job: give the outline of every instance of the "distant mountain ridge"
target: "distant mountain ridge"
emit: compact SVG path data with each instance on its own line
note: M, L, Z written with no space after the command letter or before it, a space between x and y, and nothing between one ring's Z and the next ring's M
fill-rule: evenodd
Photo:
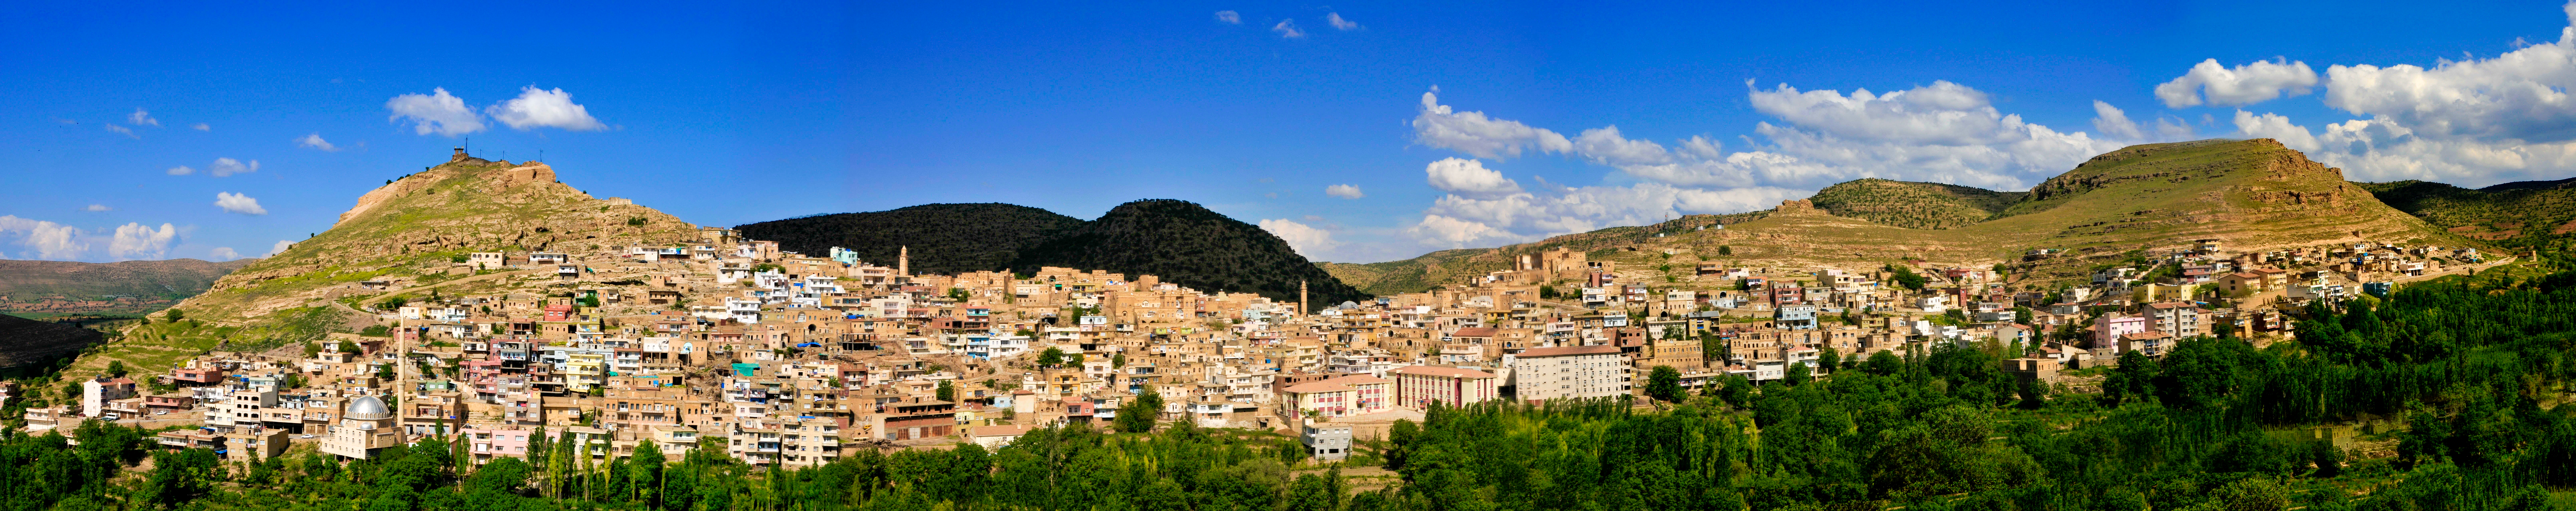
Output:
M2576 233L2576 178L2552 181L2528 181L2507 183L2476 189L2467 189L2447 184L2412 180L2380 183L2359 183L2382 202L2453 233L2509 246L2526 247L2562 239Z
M1297 253L1286 242L1255 225L1237 221L1185 200L1151 199L1125 203L1088 222L1039 209L1006 204L933 204L875 212L818 215L747 224L736 227L746 238L777 241L783 249L822 255L835 246L857 251L864 260L889 265L899 248L909 246L913 271L935 273L1012 270L1026 273L1044 265L1156 276L1162 280L1206 292L1249 292L1284 301L1296 301L1299 282L1306 283L1310 299L1318 305L1369 299L1371 295L1352 287Z
M74 314L107 313L140 313L158 309L206 291L221 277L258 261L254 259L215 262L192 259L95 263L60 261L0 260L0 311L19 313Z
M2340 170L2320 164L2272 139L2210 140L2129 146L2097 156L2024 192L2000 192L1952 185L1867 179L1830 186L1809 199L1787 201L1779 208L1729 215L1692 215L1651 226L1617 227L1495 248L1436 251L1413 259L1364 264L1326 263L1326 269L1377 294L1414 292L1509 268L1512 256L1558 247L1586 251L1595 260L1617 260L1630 282L1689 282L1696 263L1766 267L1868 267L1908 259L1971 267L2005 264L2026 266L2015 275L2046 280L2081 278L2085 267L2134 249L2176 247L2199 240L2218 240L2231 251L2352 241L2423 242L2449 246L2482 246L2478 240L2438 227L2382 200L2367 184L2346 182ZM2557 187L2563 182L2513 183L2525 187ZM2544 192L2576 193L2563 187ZM2053 255L2033 257L2037 248Z

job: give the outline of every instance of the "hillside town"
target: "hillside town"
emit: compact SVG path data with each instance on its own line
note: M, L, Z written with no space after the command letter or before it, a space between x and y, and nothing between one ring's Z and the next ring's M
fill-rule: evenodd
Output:
M996 448L1035 428L1139 414L1206 427L1275 430L1297 436L1318 459L1337 459L1400 419L1421 421L1427 408L1506 400L1625 398L1645 407L1653 373L1666 373L1680 389L1831 377L1839 368L1874 355L1913 357L1944 349L1987 349L2019 377L2064 390L2067 372L2112 364L2128 351L2156 357L2179 339L2208 335L2263 343L2286 336L2305 307L2387 292L2391 282L2466 270L2485 261L2477 250L2364 242L2243 253L2206 240L2099 268L2087 285L2040 289L2014 281L2008 267L1964 268L1909 262L1864 268L1770 268L1701 263L1687 281L1623 273L1620 263L1563 246L1517 256L1510 267L1464 282L1362 302L1316 303L1187 288L1149 276L1055 267L943 275L913 273L907 252L893 261L863 261L847 250L809 256L710 226L692 244L553 252L469 252L449 260L442 281L364 280L333 289L342 302L376 316L376 327L258 353L217 350L177 365L85 378L79 403L28 410L29 428L69 430L82 420L194 425L158 434L164 447L211 447L235 459L273 458L299 442L351 459L433 435L468 439L476 463L526 455L531 442L571 439L593 458L622 457L647 444L672 455L707 448L754 465L798 467L826 464L853 450L974 444ZM2034 249L2026 261L2067 256Z

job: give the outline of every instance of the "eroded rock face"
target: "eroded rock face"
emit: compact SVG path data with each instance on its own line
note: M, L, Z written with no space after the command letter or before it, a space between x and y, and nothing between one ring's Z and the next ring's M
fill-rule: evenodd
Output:
M84 348L101 342L105 339L101 332L81 327L32 320L0 314L0 367L13 367L46 362L78 352Z

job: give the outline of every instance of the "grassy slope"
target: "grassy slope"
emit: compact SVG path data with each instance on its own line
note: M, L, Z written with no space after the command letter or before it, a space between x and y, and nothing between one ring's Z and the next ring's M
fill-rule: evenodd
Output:
M2022 198L2027 192L2001 192L1948 184L1898 181L1871 178L1842 183L1820 190L1809 199L1816 207L1838 216L1858 218L1881 224L1916 229L1942 229L1962 227L1987 220Z
M559 182L506 181L500 176L514 165L470 159L412 174L369 193L378 204L281 253L237 270L215 282L215 289L177 304L194 323L145 325L77 360L66 376L103 369L111 358L138 367L161 367L230 341L233 349L254 349L297 343L346 328L355 319L329 306L331 301L352 293L344 285L370 279L399 278L428 283L452 277L444 274L451 257L468 251L523 250L581 251L625 244L658 246L689 241L697 227L646 207L606 204ZM644 219L642 226L628 226L628 219Z
M2523 247L2559 238L2576 231L2576 188L2549 187L2533 189L2509 189L2493 191L2461 188L2447 184L2418 181L2399 181L2383 183L2357 183L2391 206L2420 218L2435 226L2469 237L2494 241L2501 245Z
M1619 262L1623 273L1654 283L1659 273L1688 286L1695 278L1655 268L1706 261L1771 268L1868 267L1909 257L1970 267L2019 262L2024 251L2039 248L2075 249L2077 256L2029 263L2026 274L2042 279L2072 278L2096 259L2114 258L2131 249L2174 247L2199 239L2224 239L2230 250L2313 244L2364 238L2385 241L2420 240L2448 245L2481 246L2479 242L2450 234L2391 208L2329 169L2267 139L2235 141L2221 140L2134 146L2097 157L2023 195L1988 220L1947 229L1912 229L1819 212L1794 214L1750 214L1728 221L1725 230L1671 229L1672 225L1614 228L1501 248L1442 251L1409 260L1361 265L1326 265L1364 289L1381 293L1418 291L1459 277L1502 268L1515 251L1564 244L1595 252L1595 258ZM1879 200L1899 200L1929 192L1881 192ZM1719 246L1729 247L1732 256L1717 255Z

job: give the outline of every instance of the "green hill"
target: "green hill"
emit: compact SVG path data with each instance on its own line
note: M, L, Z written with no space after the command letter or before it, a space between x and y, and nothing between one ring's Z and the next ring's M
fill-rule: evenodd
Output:
M828 254L832 246L856 251L861 260L891 266L902 248L908 246L912 271L943 274L1007 268L1022 250L1083 224L1082 220L1037 208L997 203L975 204L928 204L885 211L818 215L740 225L736 227L746 238L779 242L781 249L816 255Z
M2568 180L2508 183L2480 189L2466 189L2446 184L2411 180L2381 183L2358 183L2383 202L2450 232L2507 246L2526 247L2561 238L2576 230L2576 179Z
M1870 178L1841 183L1818 191L1809 201L1816 207L1834 215L1861 219L1892 226L1919 229L1946 229L1966 226L1991 218L2022 198L2028 192L2001 192L1971 187L1936 183L1898 181Z
M258 261L254 258L215 263L191 258L153 261L126 261L107 263L56 261L0 260L0 311L35 316L70 314L139 314L157 310L207 290L222 276Z
M1208 292L1252 292L1278 300L1295 301L1299 282L1305 281L1316 304L1371 298L1299 255L1282 240L1255 225L1233 220L1193 203L1175 200L1142 200L1120 205L1099 218L1088 222L1039 209L1006 204L935 204L875 212L808 216L737 226L747 238L779 241L783 249L822 255L835 246L858 250L865 261L891 262L898 247L909 246L913 271L931 273L1013 270L1028 274L1041 266L1098 269L1130 274L1150 274L1169 282Z

